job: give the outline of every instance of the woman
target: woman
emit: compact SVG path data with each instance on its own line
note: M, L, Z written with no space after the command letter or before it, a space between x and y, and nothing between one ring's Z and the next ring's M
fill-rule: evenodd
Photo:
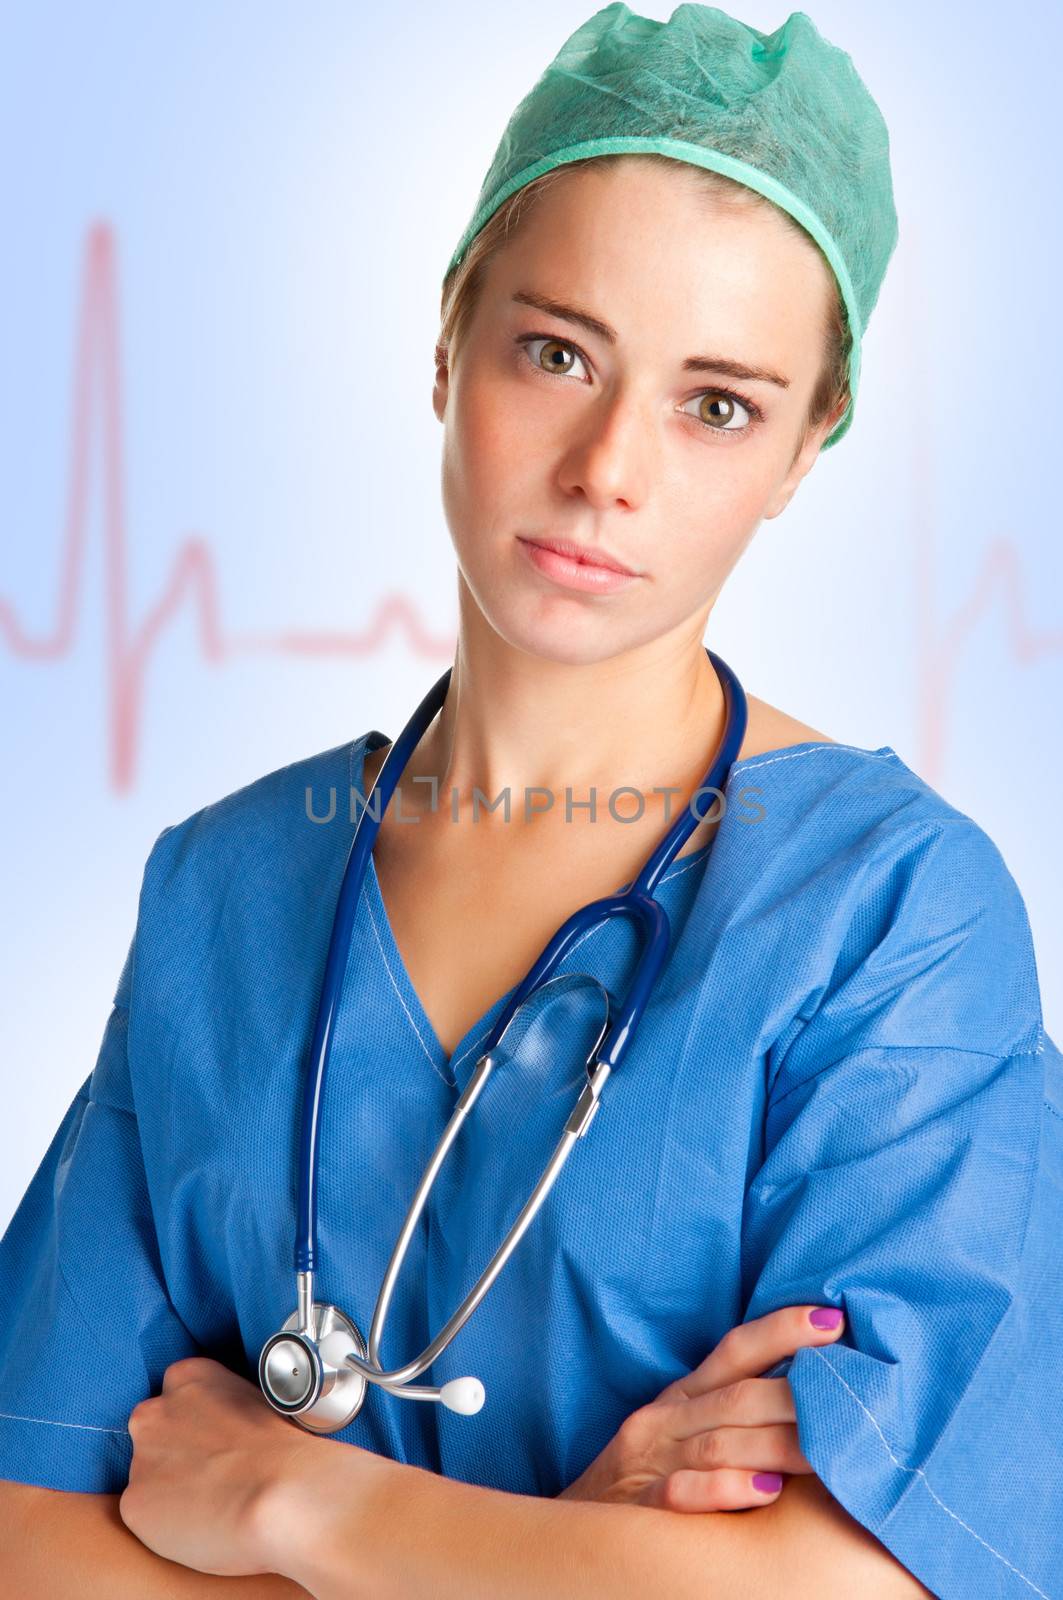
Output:
M430 1379L477 1373L489 1398L473 1418L372 1389L337 1450L268 1410L251 1378L261 1345L292 1309L295 1142L307 1045L353 819L334 796L367 797L390 743L378 730L270 775L162 833L146 865L136 933L96 1069L72 1106L8 1233L0 1477L114 1496L141 1550L183 1564L194 1595L207 1574L278 1574L249 1592L330 1595L692 1593L813 1593L1049 1594L1063 1587L1063 1545L1041 1469L1060 1436L1060 1056L1044 1033L1030 930L1019 892L992 841L886 748L848 747L750 695L744 739L724 790L659 885L673 943L637 1043L536 1222ZM852 66L799 12L768 37L710 8L684 4L662 25L611 4L580 28L514 115L445 282L433 404L444 429L443 501L459 564L459 641L447 701L412 756L373 847L335 1031L321 1146L319 1299L344 1307L365 1328L407 1204L495 1018L549 937L574 910L630 881L708 771L727 721L723 686L701 644L716 597L749 541L852 422L860 339L896 237L884 126ZM467 1291L530 1191L579 1082L588 1016L576 988L552 1005L484 1094L434 1187L395 1298L383 1353L390 1367L425 1347ZM564 965L622 993L639 949L634 929L615 920L588 937ZM759 1507L760 1518L646 1516Z

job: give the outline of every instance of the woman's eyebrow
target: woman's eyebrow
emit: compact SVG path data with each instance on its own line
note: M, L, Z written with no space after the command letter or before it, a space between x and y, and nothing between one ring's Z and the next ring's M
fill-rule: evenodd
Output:
M590 314L556 300L548 296L518 289L512 296L513 301L531 306L565 321L571 322L585 328L609 344L615 344L619 336L611 326ZM738 380L768 382L783 388L791 386L789 379L768 369L757 367L719 355L687 357L682 364L682 370L722 373Z

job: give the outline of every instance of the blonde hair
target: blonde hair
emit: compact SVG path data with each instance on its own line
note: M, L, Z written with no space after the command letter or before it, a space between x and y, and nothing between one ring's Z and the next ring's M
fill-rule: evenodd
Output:
M824 331L824 359L812 395L796 458L807 434L832 415L842 416L850 401L849 372L852 338L847 312L832 269L819 245L791 215L759 193L719 173L654 152L626 152L571 162L555 167L516 191L496 210L472 240L465 254L447 275L442 286L440 331L436 358L447 357L460 348L473 315L489 260L516 234L522 218L544 191L572 169L606 162L649 161L689 173L719 205L734 211L744 208L766 207L785 220L820 255L832 287Z

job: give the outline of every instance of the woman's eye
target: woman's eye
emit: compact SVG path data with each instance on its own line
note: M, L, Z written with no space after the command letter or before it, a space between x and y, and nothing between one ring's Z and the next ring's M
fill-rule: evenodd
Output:
M711 390L696 396L688 403L697 406L697 412L688 415L696 415L700 421L712 430L722 432L728 431L735 432L742 431L751 422L751 410L739 400L737 396L727 391Z
M726 390L706 390L686 403L697 407L696 413L682 408L688 415L693 415L708 431L738 433L745 431L760 414L751 403L743 402L738 395ZM538 371L557 376L573 375L575 364L579 363L583 376L587 376L585 360L575 345L555 337L543 336L525 336L517 340L525 356Z
M555 338L535 337L521 342L529 359L539 370L560 375L569 375L572 371L574 362L582 362L582 358L572 345Z

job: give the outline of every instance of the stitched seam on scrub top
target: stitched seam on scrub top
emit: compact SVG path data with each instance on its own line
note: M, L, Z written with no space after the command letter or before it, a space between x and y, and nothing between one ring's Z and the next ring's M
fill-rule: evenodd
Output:
M799 759L818 754L824 751L844 751L861 754L870 759L889 760L889 754L870 751L857 747L835 742L825 742L816 745L814 749L767 756L761 759L743 763L744 770L750 770L780 761Z
M925 1488L937 1505L988 1551L998 1559L1044 1600L1052 1600L1048 1595L978 1534L955 1513L948 1508L932 1489L923 1469L910 1467L897 1458L890 1447L877 1421L859 1397L818 1347L810 1346L832 1374L850 1395L872 1423L894 1465L909 1473L915 1473L922 1481Z
M659 885L676 877L689 870L693 867L701 864L700 860L693 859L688 862L685 861L680 865L675 866L661 878ZM700 857L700 849L695 855Z
M803 1089L815 1078L862 1055L893 1055L899 1053L933 1052L938 1057L944 1051L954 1056L970 1056L982 1059L996 1060L1003 1063L1039 1054L1039 1051L988 1052L961 1046L935 1044L927 1045L900 1043L895 1044L872 1042L818 1068L812 1077L800 1080L778 1095L770 1094L770 1108L773 1113L791 1096ZM784 1069L780 1067L776 1080L781 1076ZM1043 1103L1051 1109L1047 1098Z
M411 1026L432 1069L448 1087L452 1088L456 1086L454 1082L446 1077L435 1064L431 1052L425 1042L388 961L386 951L378 930L366 888L363 883L362 898L366 905L371 927L377 942L381 957L390 982Z
M698 850L692 853L692 858L688 861L684 859L679 865L675 865L668 870L658 882L657 888L669 881L694 867L704 864L701 858L702 852L709 846L701 846ZM622 892L630 887L630 883L622 886Z
M43 1419L15 1414L0 1413L0 1419L12 1420L50 1426L81 1429L88 1431L96 1431L113 1434L128 1434L128 1429L121 1429L107 1428L94 1425L80 1424L56 1421L49 1419Z

